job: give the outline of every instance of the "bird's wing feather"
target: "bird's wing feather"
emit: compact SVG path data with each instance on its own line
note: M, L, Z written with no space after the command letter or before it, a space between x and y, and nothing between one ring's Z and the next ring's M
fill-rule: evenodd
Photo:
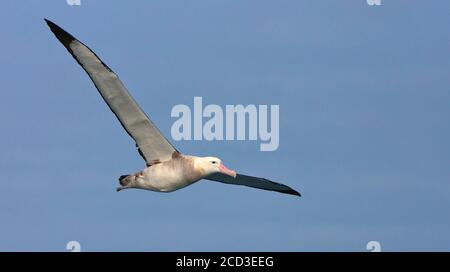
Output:
M240 185L266 190L272 191L276 191L282 193L294 195L301 196L300 193L285 185L268 180L268 179L250 176L239 174L236 175L236 178L220 173L215 173L205 178L205 179L229 184Z
M118 77L94 52L67 32L49 20L45 19L51 30L59 40L88 74L104 100L112 111L116 116L126 131L135 141L140 154L148 164L152 164L152 161L165 161L170 159L172 154L176 150L146 115L134 100Z

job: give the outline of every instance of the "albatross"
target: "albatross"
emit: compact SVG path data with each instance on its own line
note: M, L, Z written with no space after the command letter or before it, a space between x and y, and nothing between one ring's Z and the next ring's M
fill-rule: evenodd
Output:
M240 185L298 196L300 193L285 185L262 178L240 174L227 168L218 157L202 157L185 155L179 152L164 136L139 106L118 77L91 49L54 23L45 18L45 21L53 33L86 72L104 100L131 138L135 141L138 152L146 162L146 168L136 173L120 176L117 191L131 188L142 189L158 192L172 192L190 185L203 179L229 184Z

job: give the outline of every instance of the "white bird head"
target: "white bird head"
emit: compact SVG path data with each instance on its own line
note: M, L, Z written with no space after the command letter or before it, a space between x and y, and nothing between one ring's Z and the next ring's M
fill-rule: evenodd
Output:
M205 176L217 173L222 173L230 176L234 178L237 176L236 172L227 168L222 162L219 158L213 157L198 157L196 160L196 167L201 170L204 174Z

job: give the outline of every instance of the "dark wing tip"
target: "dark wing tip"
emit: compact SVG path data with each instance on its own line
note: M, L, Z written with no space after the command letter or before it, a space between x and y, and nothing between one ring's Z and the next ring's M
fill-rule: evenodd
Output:
M286 188L287 189L281 190L276 190L279 192L287 194L294 195L300 197L301 197L301 194L297 191L286 185L269 180L265 178L259 178L267 182L273 183L279 185L280 185Z
M69 46L69 45L72 41L76 40L72 35L48 19L44 18L45 21L51 30L57 38L66 48L70 49Z
M301 194L298 192L292 189L289 190L284 192L285 193L293 195L300 197L301 197Z

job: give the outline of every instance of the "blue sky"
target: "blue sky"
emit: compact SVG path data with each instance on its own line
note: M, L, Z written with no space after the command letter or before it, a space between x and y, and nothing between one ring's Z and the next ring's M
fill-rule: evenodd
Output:
M450 6L448 1L383 1L383 6L371 7L364 1L210 1L82 1L81 7L68 6L65 1L2 1L0 11L2 42L0 46L0 75L2 86L0 93L0 166L2 186L0 193L0 251L64 251L67 241L79 240L83 251L211 251L364 251L368 241L380 241L383 251L450 251L450 125L450 35L448 31ZM260 152L258 141L189 141L173 142L177 148L187 154L219 156L231 168L240 172L269 178L289 185L303 193L301 198L253 189L204 181L168 195L133 189L116 194L117 176L142 169L144 165L131 140L103 102L88 77L50 32L43 21L43 17L51 19L91 47L120 77L144 110L168 137L174 119L169 116L172 106L179 104L192 105L194 96L202 96L205 104L280 104L280 148L274 152Z

